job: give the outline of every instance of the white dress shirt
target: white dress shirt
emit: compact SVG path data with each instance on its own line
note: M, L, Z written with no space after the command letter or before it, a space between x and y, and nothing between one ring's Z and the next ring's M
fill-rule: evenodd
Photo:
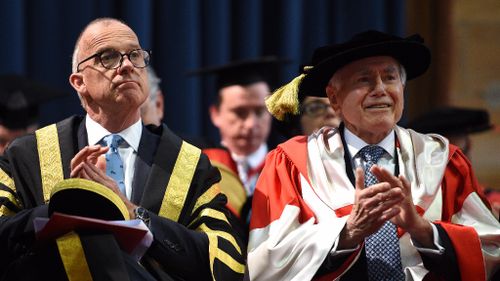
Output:
M382 147L385 151L381 158L377 161L377 165L382 167L390 171L394 174L395 168L395 163L394 156L395 150L395 136L394 131L391 131L381 142L376 145ZM344 130L344 135L345 139L351 158L353 171L361 161L361 156L357 153L365 146L369 145L357 136L355 135L346 128Z
M132 184L135 168L135 163L142 132L142 122L140 118L136 123L124 130L116 134L120 135L125 141L118 147L118 152L124 164L124 180L126 192L126 197L130 199L132 191ZM85 123L88 139L88 145L94 145L99 144L103 137L112 134L98 123L86 115Z
M244 185L248 197L252 195L254 191L256 182L260 173L253 174L249 178L247 173L251 170L259 167L264 161L268 151L267 143L263 143L256 151L249 155L245 156L239 155L232 153L231 154L232 159L236 162L239 176Z
M376 164L386 169L394 175L396 162L395 155L395 134L393 129L383 140L376 145L382 147L385 151L384 155L378 160ZM353 170L353 172L361 161L358 153L361 149L370 144L368 144L346 128L344 128L344 136L351 159ZM431 223L433 234L433 238L435 249L420 247L417 242L412 239L414 245L420 252L432 255L439 255L444 252L444 248L442 247L437 228L434 224ZM358 248L353 249L339 250L335 252L332 250L331 254L335 256L349 254ZM338 239L337 241L334 243L338 243Z

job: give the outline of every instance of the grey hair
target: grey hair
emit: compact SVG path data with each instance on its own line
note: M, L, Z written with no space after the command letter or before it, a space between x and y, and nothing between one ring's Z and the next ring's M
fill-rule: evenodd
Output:
M80 35L75 46L75 47L72 58L72 73L77 73L78 60L79 50L79 43L81 36L82 35ZM83 108L85 108L84 101L80 93L78 92L77 92L79 99Z
M158 91L160 90L160 86L159 85L161 81L161 80L156 74L154 70L151 66L147 66L148 81L149 85L150 91L149 95L151 102L155 102L158 95Z
M407 74L405 69L403 65L400 63L399 62L400 77L401 81L404 87L406 84L407 78Z
M72 73L76 73L77 72L78 58L79 52L79 48L78 44L77 44L74 49L72 57Z

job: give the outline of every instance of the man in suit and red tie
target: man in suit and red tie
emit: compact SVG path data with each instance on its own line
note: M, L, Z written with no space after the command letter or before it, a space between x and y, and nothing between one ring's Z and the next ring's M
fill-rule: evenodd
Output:
M268 144L272 126L272 115L266 110L265 99L271 94L271 88L276 78L278 67L285 61L272 56L233 61L222 65L210 67L195 71L193 73L211 75L215 76L217 95L209 109L211 121L220 132L220 143L215 145L209 144L202 144L203 151L210 159L212 164L218 167L222 174L221 189L229 197L227 206L234 216L233 226L237 229L244 243L247 243L249 216L254 189L268 151L273 144Z

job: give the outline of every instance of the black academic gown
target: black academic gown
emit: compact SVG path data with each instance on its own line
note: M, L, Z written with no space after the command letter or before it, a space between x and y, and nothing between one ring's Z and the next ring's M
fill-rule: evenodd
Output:
M196 160L186 159L186 155L178 157L187 145L164 125L160 127L144 127L138 151L132 188L131 201L149 210L151 217L150 229L154 236L154 242L141 261L140 271L143 267L157 279L194 280L240 280L243 269L242 246L236 242L230 225L227 221L225 208L226 198L219 191L216 183L221 179L217 169L213 168L206 157L198 152L186 154ZM33 233L33 218L47 216L47 206L44 201L41 167L48 158L40 159L41 152L40 141L33 133L14 141L0 160L0 262L0 274L11 274L17 270L31 270L23 265L23 261L39 253ZM88 143L83 117L71 117L56 124L60 153L52 152L54 159L61 158L63 178L68 178L70 173L70 162L74 155ZM118 271L121 275L140 276L140 272L136 274L126 265L132 263L126 255L116 263L111 262L113 257L104 258L101 262L92 261L92 257L86 257L94 280L105 280ZM64 280L63 268L57 254L45 248L54 261L49 265L57 265L59 271L51 271L45 268L40 270L46 280ZM179 186L179 177L185 169L176 167L177 162L195 165L192 176L187 185ZM96 244L107 245L103 251L97 251L95 256L107 251L107 248L116 249L112 237L105 237ZM101 275L102 271L99 267L109 268L106 262L113 264L115 272ZM93 252L85 249L86 238L81 241L86 254ZM169 206L170 213L161 210L162 206ZM128 274L122 271L127 267ZM127 280L118 277L114 280ZM176 196L165 196L169 193ZM26 265L34 264L27 261ZM48 174L58 172L48 171Z

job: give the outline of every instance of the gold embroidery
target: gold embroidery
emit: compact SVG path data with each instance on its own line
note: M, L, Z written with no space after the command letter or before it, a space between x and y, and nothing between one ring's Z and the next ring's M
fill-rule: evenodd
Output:
M207 234L209 241L209 255L210 267L212 275L212 280L216 280L214 274L213 270L214 268L214 264L216 252L218 251L218 239L216 235L215 234L207 233Z
M16 191L14 182L12 178L10 178L4 170L0 168L0 182L7 186L8 187L14 192Z
M193 213L201 206L208 203L214 199L220 192L220 188L218 184L214 184L202 195L198 198L193 209L192 213Z
M11 216L15 214L15 212L11 210L4 205L2 206L0 206L0 217L7 216Z
M20 208L21 204L18 199L19 198L15 197L13 193L17 192L16 191L15 184L12 178L10 178L4 170L0 168L0 182L5 185L9 188L11 189L12 193L6 191L0 190L0 197L4 197L13 204L17 207ZM0 207L0 215L9 215L14 214L14 212L6 207L2 207L1 209Z
M43 190L44 202L48 202L50 196L51 190L56 183L62 180L64 176L63 173L62 163L57 128L55 124L36 130L36 136L40 163L40 167Z
M17 207L20 208L20 204L19 203L12 193L8 192L4 190L0 190L0 197L4 197L5 198Z
M199 218L204 216L216 219L221 220L227 223L229 223L226 216L223 212L216 210L208 208L204 208L200 213L198 217L200 217Z
M69 281L81 281L92 280L92 278L85 256L81 241L78 235L74 232L70 232L56 240L61 259L63 263L67 276Z
M198 148L186 142L183 142L169 181L166 188L165 194L163 198L159 213L159 215L170 219L177 222L182 209L197 165L202 151Z
M237 243L235 239L232 235L228 233L223 231L213 230L209 228L206 224L202 224L198 229L206 233L216 234L217 236L222 238L226 240L231 243L236 250L241 254L241 249Z
M217 252L217 258L222 262L225 264L234 271L243 274L245 271L245 265L240 263L233 258L228 254L220 250L218 251Z
M215 258L219 259L219 260L225 264L234 271L240 273L244 273L245 269L245 265L240 263L233 258L228 254L218 248L218 237L221 237L227 240L227 239L219 234L230 235L221 231L213 231L204 224L199 228L205 230L211 231L206 233L209 239L209 252L210 264L213 271L213 266ZM236 246L236 249L241 253L240 247ZM234 244L230 241L233 245L237 242L234 241ZM235 238L231 237L232 241Z

